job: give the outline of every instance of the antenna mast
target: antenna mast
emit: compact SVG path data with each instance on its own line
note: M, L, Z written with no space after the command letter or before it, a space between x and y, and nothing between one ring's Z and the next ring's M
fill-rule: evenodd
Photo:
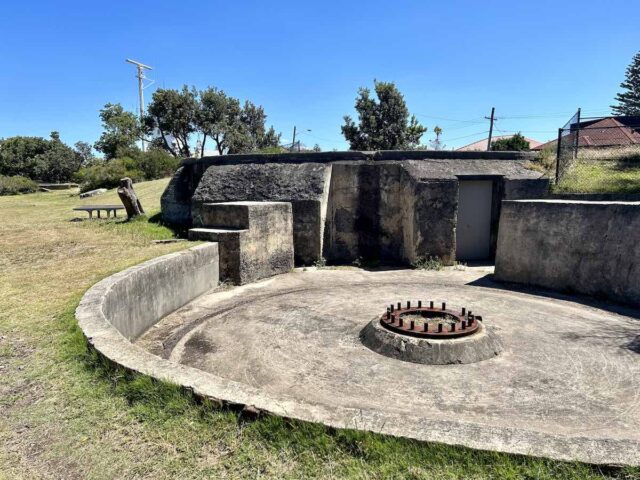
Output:
M144 85L144 81L146 78L145 74L145 70L152 70L152 67L146 65L136 61L130 59L126 59L126 62L135 65L137 69L137 73L136 77L138 80L139 101L140 117L141 125L144 117L144 99L143 90L154 83L153 79L146 85ZM144 139L141 139L141 143L142 151L145 152L145 143Z

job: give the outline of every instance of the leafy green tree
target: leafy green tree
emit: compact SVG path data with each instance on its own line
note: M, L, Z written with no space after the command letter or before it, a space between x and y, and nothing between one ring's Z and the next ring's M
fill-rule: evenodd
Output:
M148 114L145 119L145 132L152 135L157 128L160 134L164 148L176 157L191 157L190 136L197 131L197 117L199 109L198 92L193 88L189 89L185 84L181 90L165 89L158 89L153 94L151 102L147 109ZM175 144L169 144L169 136L173 137Z
M491 146L491 151L524 151L530 149L530 144L520 132L510 137L492 141Z
M49 141L40 137L33 137L18 136L0 140L0 174L7 176L14 176L18 175L34 179L38 178L39 173L43 167L38 165L39 155L45 153L49 147Z
M0 174L10 176L18 175L37 180L56 182L70 180L75 172L81 167L82 159L78 153L66 145L60 140L59 133L54 131L51 135L50 141L39 137L27 137L17 136L0 141Z
M122 105L107 103L100 112L100 117L102 121L103 132L98 140L93 147L100 152L102 152L107 160L113 158L119 157L137 149L136 142L142 138L142 127L139 118L132 112L125 111Z
M619 104L611 106L612 110L615 115L628 116L636 116L640 115L640 51L634 55L631 63L626 70L625 79L619 86L625 90L617 94L615 99Z
M223 91L210 86L199 94L200 105L196 122L198 130L204 135L201 145L201 152L204 152L205 141L209 138L213 140L220 155L225 154L245 153L279 147L280 136L273 127L266 131L265 123L267 117L263 108L248 101L242 107L239 100L228 95Z
M421 137L428 129L417 122L415 117L410 115L403 96L393 82L379 82L374 80L374 88L377 99L371 97L371 91L367 88L361 87L356 98L355 108L358 114L358 124L348 115L344 117L344 124L341 129L352 150L391 150L412 149L419 145Z
M96 158L93 154L93 147L89 143L81 141L77 141L74 145L75 150L81 158L82 165L85 166L94 163L96 160Z

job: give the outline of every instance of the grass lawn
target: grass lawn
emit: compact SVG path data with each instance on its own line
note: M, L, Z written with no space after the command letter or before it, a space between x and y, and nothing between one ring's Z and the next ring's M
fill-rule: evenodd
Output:
M565 193L640 193L640 162L592 161L578 159L558 185L554 186L554 192Z
M84 291L101 278L146 259L188 247L188 243L152 244L152 240L172 237L170 229L145 221L72 221L86 214L70 210L82 202L63 191L0 198L0 479L71 478L393 478L442 478L451 479L518 478L545 479L640 478L640 470L596 467L417 442L352 431L332 431L321 426L269 417L246 423L235 413L200 405L174 387L107 367L88 352L72 314ZM152 216L159 208L159 197L168 181L162 180L135 185L143 205ZM118 200L114 191L83 203L111 203Z

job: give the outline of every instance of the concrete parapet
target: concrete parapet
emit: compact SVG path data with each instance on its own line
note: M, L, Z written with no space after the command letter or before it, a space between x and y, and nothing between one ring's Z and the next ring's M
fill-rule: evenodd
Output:
M551 200L503 201L499 230L495 274L498 280L535 285L563 291L570 291L637 305L640 304L640 202L598 202Z

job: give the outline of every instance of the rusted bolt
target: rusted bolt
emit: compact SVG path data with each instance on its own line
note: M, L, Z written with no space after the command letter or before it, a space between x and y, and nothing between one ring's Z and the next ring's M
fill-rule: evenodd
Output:
M409 301L407 301L407 309L411 308L411 302Z
M464 307L462 307L461 314L463 316L467 315L466 314L466 308Z
M387 310L387 319L390 319L391 317L391 311L389 310Z
M410 322L410 330L414 330L415 328L415 323L412 319Z
M403 320L401 316L399 319L399 326L402 327L403 327Z
M432 301L430 301L430 308L433 309L434 307L434 302Z
M394 306L392 303L390 306L390 311L393 312L394 310Z
M456 324L454 323L452 323L450 327L450 331L452 332L456 332L455 331L456 327L455 329Z
M428 332L428 323L424 323L424 331L427 332Z
M446 310L446 303L444 302L442 302L442 310Z
M398 302L397 305L397 309L400 310L401 310L401 302Z
M418 302L418 308L422 308L422 302L420 299Z
M443 329L443 325L444 324L440 323L438 325L438 333L442 333Z
M462 320L464 321L461 321L461 326L462 330L466 329L467 324L466 321Z

